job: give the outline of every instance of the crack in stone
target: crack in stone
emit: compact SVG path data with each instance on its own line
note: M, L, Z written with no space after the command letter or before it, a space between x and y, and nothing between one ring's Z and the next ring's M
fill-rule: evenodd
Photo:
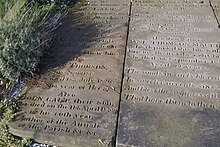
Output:
M218 17L212 4L211 0L209 0L209 3L214 15L218 25L219 30L220 28L220 20L219 22Z
M117 114L116 127L115 134L113 142L113 147L116 147L117 141L118 128L119 122L119 118L120 108L122 96L123 85L125 70L126 59L127 49L129 35L130 29L131 16L132 8L132 4L133 0L130 0L130 6L128 18L127 31L126 42L125 46L124 59L123 65L121 82L120 95L119 101Z

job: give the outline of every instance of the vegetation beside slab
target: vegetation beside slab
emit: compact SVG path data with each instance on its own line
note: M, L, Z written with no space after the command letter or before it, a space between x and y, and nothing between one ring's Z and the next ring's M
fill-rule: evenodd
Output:
M0 146L5 147L24 147L31 143L31 140L23 138L20 138L11 134L7 124L14 118L15 114L19 109L21 97L13 97L9 98L5 95L4 90L8 88L11 82L12 83L18 82L25 77L33 74L37 70L42 57L46 52L51 43L52 39L54 35L54 31L60 24L60 19L64 16L65 12L66 5L71 2L65 0L0 0Z
M30 139L22 138L17 137L13 135L9 132L9 129L7 125L10 120L14 118L14 114L19 108L20 101L20 97L15 97L17 98L9 99L4 99L0 104L0 146L5 147L24 147L30 144L31 142L31 140Z
M0 21L0 74L2 78L7 79L11 81L17 81L25 75L30 74L37 69L37 67L41 59L44 49L49 43L51 36L51 30L54 26L50 27L47 23L47 19L50 13L55 7L54 3L51 3L40 5L34 2L30 2L26 7L25 5L19 10L15 10L11 12L9 9L10 15L6 11L7 18L3 17ZM10 14L16 11L15 16ZM19 1L16 2L19 3Z

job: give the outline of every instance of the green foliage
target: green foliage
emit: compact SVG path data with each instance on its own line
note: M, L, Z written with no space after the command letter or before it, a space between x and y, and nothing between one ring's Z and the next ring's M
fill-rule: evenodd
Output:
M6 11L7 13L9 9L15 4L16 0L0 0L0 18L1 18L5 15Z
M77 0L31 0L37 3L42 4L55 3L59 5L62 4L71 4L69 3L73 2Z
M32 142L28 139L22 139L17 137L13 135L9 132L9 129L7 125L10 120L14 118L14 114L18 109L18 107L20 103L20 98L18 97L19 98L7 99L3 99L0 103L0 146L5 147L23 147L31 143Z
M19 11L19 12L14 19L7 21L2 21L0 28L0 73L3 77L12 81L15 81L22 77L22 75L31 73L36 70L42 56L43 49L47 42L45 41L46 37L45 30L39 30L44 28L43 23L44 25L45 18L47 18L49 13L53 8L54 5L52 3L39 6L38 4L33 3L31 6L24 10Z

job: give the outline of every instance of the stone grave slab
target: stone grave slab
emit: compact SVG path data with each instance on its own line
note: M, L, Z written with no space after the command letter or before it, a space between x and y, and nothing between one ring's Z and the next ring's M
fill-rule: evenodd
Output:
M28 90L22 105L22 111L18 113L17 117L14 121L10 123L10 128L12 133L19 136L32 138L39 142L56 145L64 147L85 147L112 146L115 136L117 115L119 102L124 54L125 51L129 9L129 0L88 0L77 3L74 7L70 9L67 15L63 20L63 24L58 30L52 50L52 56L54 57L44 61L43 72L39 78L30 82L26 85Z
M118 126L117 137L117 146L120 147L209 147L216 147L220 145L220 64L220 32L216 15L219 15L219 5L216 4L217 0L211 2L215 2L214 13L209 0L133 0L132 4L131 19L129 30L129 34L123 83L123 87Z
M116 137L116 146L120 147L173 146L191 146L195 147L208 146L220 146L220 128L220 75L220 32L219 27L220 5L219 0L104 0L87 0L79 3L69 10L68 14L63 21L63 25L59 28L52 49L52 57L44 61L42 73L39 77L28 82L26 88L27 92L22 107L22 111L18 113L16 119L9 124L12 133L19 136L32 138L40 142L68 147L81 147L114 146Z

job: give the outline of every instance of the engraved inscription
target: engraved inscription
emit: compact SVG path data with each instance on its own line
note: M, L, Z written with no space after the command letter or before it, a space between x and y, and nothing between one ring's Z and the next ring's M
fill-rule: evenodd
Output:
M30 137L40 142L51 143L58 146L72 147L73 146L106 146L110 145L115 134L116 123L119 99L119 93L121 86L121 77L123 64L124 52L126 41L127 24L129 8L129 1L125 0L88 0L77 3L75 7L69 9L69 12L64 20L63 24L58 30L57 36L55 38L53 49L53 58L48 60L43 68L44 73L40 75L39 79L34 83L28 92L23 102L23 107L16 120L10 124L11 130L17 135L21 135L25 137Z
M220 35L217 21L210 5L214 0L138 0L132 0L131 18L129 32L128 42L122 91L122 99L120 108L118 129L117 144L119 147L126 146L206 146L216 146L220 143L218 139L220 134L213 131L211 136L206 128L213 128L213 130L219 130L220 126L218 122L220 119L218 116L220 111L220 87L219 83L220 77L220 54L219 50L220 46Z

